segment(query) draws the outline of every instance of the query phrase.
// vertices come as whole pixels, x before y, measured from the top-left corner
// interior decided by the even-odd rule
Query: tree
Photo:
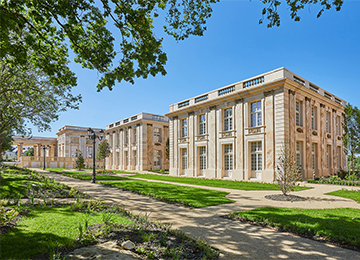
[[[165,151],[165,157],[168,161],[169,159],[170,147],[169,138],[168,138],[166,142]]]
[[[12,132],[7,129],[6,131],[0,132],[0,162],[3,160],[2,156],[4,152],[10,150],[13,140],[12,136]],[[1,110],[0,113],[1,115]]]
[[[277,171],[277,175],[276,180],[278,187],[282,190],[283,195],[287,196],[289,191],[293,191],[295,186],[296,186],[296,182],[301,180],[301,173],[296,161],[295,157],[289,146],[289,142],[285,142],[283,145],[277,166],[276,165]]]
[[[348,103],[345,108],[345,115],[343,125],[344,133],[343,137],[343,141],[345,149],[346,154],[350,156],[350,162],[351,166],[350,168],[349,175],[355,172],[355,154],[360,153],[360,111],[357,107],[352,105]]]
[[[0,33],[1,45],[0,58],[11,57],[14,63],[23,65],[29,62],[28,57],[36,68],[40,68],[53,82],[73,80],[74,76],[67,64],[67,58],[69,54],[68,41],[75,56],[75,62],[80,63],[85,68],[98,71],[101,76],[97,86],[98,92],[106,86],[111,90],[116,82],[126,81],[134,84],[134,78],[146,78],[150,75],[154,76],[159,73],[165,75],[166,54],[162,50],[162,40],[155,37],[153,21],[164,14],[165,20],[164,31],[178,40],[182,40],[192,35],[202,36],[206,29],[205,25],[212,12],[211,4],[219,2],[219,0],[112,0],[89,1],[85,0],[70,1],[64,0],[53,1],[33,0],[2,0],[0,4]],[[290,7],[292,19],[299,21],[298,11],[304,9],[306,5],[319,4],[322,8],[317,15],[320,16],[324,10],[329,9],[333,6],[338,10],[342,7],[343,0],[287,0],[286,4]],[[267,6],[262,11],[263,17],[259,23],[263,23],[264,17],[269,20],[268,27],[280,26],[280,17],[277,10],[282,1],[276,0],[260,0]],[[109,30],[109,21],[113,24],[118,31],[113,35]],[[116,41],[114,35],[120,35]]]
[[[73,96],[71,93],[72,87],[76,85],[76,81],[72,82],[60,82],[56,83],[40,69],[35,67],[31,62],[20,65],[21,64],[15,64],[11,58],[5,58],[0,61],[0,132],[16,133],[20,135],[31,135],[31,130],[25,126],[29,121],[41,131],[50,130],[50,123],[58,119],[58,114],[70,108],[74,109],[78,109],[81,99],[81,95]],[[0,154],[3,150],[2,143],[7,140],[1,134],[0,139]],[[31,54],[28,59],[31,60]]]
[[[104,139],[98,146],[97,152],[96,159],[101,160],[103,160],[103,167],[105,171],[105,158],[109,156],[110,154],[110,146],[106,139]]]
[[[25,152],[25,156],[34,156],[34,148],[32,147],[30,148]]]
[[[77,158],[75,162],[75,168],[79,170],[81,170],[85,168],[85,164],[83,155],[81,151],[79,150],[76,151],[76,156]]]

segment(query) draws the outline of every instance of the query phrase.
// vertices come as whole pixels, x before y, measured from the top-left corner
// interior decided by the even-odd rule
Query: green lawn
[[[129,180],[129,178],[122,177],[118,176],[106,175],[98,175],[97,173],[96,178],[96,180]],[[62,174],[70,177],[79,179],[84,180],[90,180],[92,179],[92,175],[90,174],[74,174],[62,173]]]
[[[128,190],[144,195],[157,198],[157,199],[169,202],[175,202],[197,208],[217,205],[235,202],[224,197],[229,193],[228,192],[218,191],[199,188],[181,186],[177,185],[153,182],[139,181],[134,181],[108,182],[102,181],[101,184],[108,185],[123,189]]]
[[[52,250],[56,251],[59,246],[70,247],[74,245],[74,239],[79,236],[79,231],[78,227],[80,222],[84,226],[86,215],[85,213],[77,212],[73,212],[70,206],[66,206],[57,208],[39,207],[31,208],[31,212],[20,220],[17,227],[0,236],[1,251],[0,249],[0,259],[30,259],[39,254]],[[101,223],[104,221],[101,213],[95,213],[92,215],[88,216],[89,225]],[[133,221],[119,215],[114,215],[115,223],[129,224]]]
[[[30,180],[28,179],[29,175],[19,174],[6,174],[2,173],[1,176],[2,178],[0,182],[0,197],[2,198],[6,198],[23,197],[26,195],[28,183],[29,184],[31,183],[40,185],[43,184],[39,181]]]
[[[178,177],[172,176],[166,176],[150,174],[136,174],[136,175],[128,177],[132,177],[153,180],[158,180],[171,182],[182,183],[212,187],[226,188],[230,189],[245,190],[280,190],[277,185],[269,183],[247,182],[242,181],[222,180],[195,178]],[[295,191],[309,189],[309,187],[295,187]]]
[[[325,194],[327,195],[331,195],[338,196],[355,200],[356,201],[359,203],[360,203],[360,190],[354,190],[352,191],[348,190],[338,190],[333,192],[327,193]]]
[[[229,214],[235,217],[242,217],[251,221],[262,222],[270,226],[276,226],[289,231],[299,234],[304,234],[314,236],[319,236],[352,246],[360,247],[360,209],[348,208],[326,209],[303,209],[287,208],[264,207],[256,209]]]

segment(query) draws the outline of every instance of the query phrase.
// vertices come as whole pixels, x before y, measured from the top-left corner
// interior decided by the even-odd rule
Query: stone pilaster
[[[305,169],[306,169],[305,178],[311,178],[313,173],[312,166],[312,141],[311,116],[311,110],[312,106],[311,103],[311,99],[306,97],[305,100],[305,134],[306,138],[305,149],[305,160],[304,164],[306,164]]]
[[[208,123],[207,131],[208,129],[208,159],[207,157],[209,177],[211,178],[215,178],[216,172],[217,162],[216,164],[217,158],[217,144],[216,146],[217,140],[217,135],[216,118],[217,120],[216,113],[216,107],[212,105],[209,109],[207,120],[208,119],[207,125]]]
[[[296,152],[296,144],[295,131],[296,117],[295,113],[296,107],[295,91],[291,90],[289,90],[289,134],[289,144],[292,154],[295,154]]]
[[[333,109],[332,112],[332,130],[332,143],[333,147],[332,152],[332,160],[333,164],[332,167],[332,171],[328,174],[335,174],[339,168],[340,168],[338,164],[339,164],[337,156],[337,132],[336,125],[337,111]],[[338,123],[341,124],[341,122]]]
[[[320,146],[321,156],[319,156],[320,160],[321,160],[319,164],[320,165],[319,170],[319,176],[323,176],[325,171],[326,168],[327,170],[327,157],[326,159],[327,151],[327,139],[326,134],[327,136],[326,127],[326,110],[325,105],[321,104],[320,105],[320,116],[316,119],[321,121],[320,122],[320,129],[318,129],[319,136],[320,140]]]
[[[195,144],[195,117],[194,112],[189,112],[188,115],[188,136],[189,140],[188,151],[188,165],[187,176],[195,176],[195,164],[196,158],[195,147],[194,142]]]
[[[153,125],[151,124],[147,124],[147,158],[148,170],[151,169],[153,169],[153,162],[154,158],[153,151],[153,138],[154,140],[153,133]]]
[[[180,167],[179,162],[179,153],[178,155],[179,150],[178,146],[179,130],[179,121],[177,117],[175,117],[172,119],[173,123],[173,145],[170,146],[173,147],[173,163],[174,175],[178,175],[180,174],[179,171]]]
[[[235,143],[236,147],[235,151],[236,149],[235,163],[238,175],[239,176],[233,177],[235,178],[244,180],[245,176],[244,175],[244,114],[243,110],[244,102],[243,98],[240,99],[236,100],[235,113],[234,113],[236,117],[235,123],[236,135],[236,141]]]
[[[275,145],[274,134],[274,127],[275,129],[274,120],[275,122],[274,115],[274,94],[273,90],[268,92],[264,93],[265,98],[264,105],[265,103],[264,114],[264,121],[265,119],[264,125],[266,125],[266,130],[265,128],[266,133],[265,140],[265,167],[266,175],[272,174],[272,176],[264,176],[262,177],[268,179],[272,179],[274,178],[275,164],[275,150],[274,143]]]

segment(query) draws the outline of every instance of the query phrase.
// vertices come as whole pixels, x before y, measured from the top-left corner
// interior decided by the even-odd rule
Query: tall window
[[[224,169],[227,171],[233,170],[233,145],[231,144],[227,144],[225,145],[224,146]]]
[[[188,133],[187,132],[187,118],[183,119],[181,121],[181,137],[187,137]]]
[[[134,166],[137,166],[137,151],[135,150],[134,149],[133,154]]]
[[[137,130],[135,127],[133,130],[133,142],[136,143],[137,141]]]
[[[311,112],[311,126],[313,130],[316,130],[317,129],[316,124],[316,108],[314,107],[312,107]]]
[[[154,153],[154,166],[158,166],[161,167],[161,151],[159,150],[155,150]]]
[[[338,115],[336,118],[336,134],[339,135],[340,135],[340,118]]]
[[[250,104],[250,113],[251,127],[261,126],[262,124],[262,112],[261,101],[257,101]]]
[[[124,143],[127,144],[128,144],[129,134],[128,135],[128,131],[129,130],[125,131],[125,135],[124,140],[125,138]]]
[[[330,131],[330,116],[331,118],[330,112],[326,112],[326,132],[329,133],[330,133],[331,129]]]
[[[296,101],[296,126],[302,126],[302,103],[300,101]]]
[[[297,166],[298,168],[302,168],[302,146],[301,142],[296,142],[296,156]]]
[[[200,170],[205,170],[206,168],[206,148],[205,146],[201,146],[200,148],[199,146],[199,166]]]
[[[329,145],[327,145],[326,154],[327,164],[327,168],[330,169],[330,160],[331,150],[331,146]]]
[[[109,144],[111,148],[113,145],[113,135],[111,134],[109,138]]]
[[[199,135],[202,135],[206,134],[206,116],[207,115],[203,114],[198,116],[199,124]]]
[[[341,147],[338,146],[337,149],[337,162],[338,168],[341,168]]]
[[[313,143],[312,146],[312,169],[315,170],[316,168],[316,144]]]
[[[120,133],[117,133],[116,136],[116,143],[118,147],[120,143]]]
[[[129,151],[125,151],[125,166],[127,167],[129,163],[128,152]]]
[[[224,112],[223,116],[224,120],[223,131],[228,131],[233,130],[233,125],[232,112],[232,108],[228,108],[223,110]]]
[[[187,150],[188,149],[184,148],[182,149],[181,150],[181,169],[183,170],[187,169]]]
[[[262,145],[261,141],[259,142],[252,142],[251,145],[250,154],[251,152],[251,170],[254,171],[258,171],[262,170]]]
[[[159,128],[154,128],[154,142],[161,142],[161,129]]]

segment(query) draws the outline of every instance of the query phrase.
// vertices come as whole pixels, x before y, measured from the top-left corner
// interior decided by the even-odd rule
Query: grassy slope
[[[22,197],[26,195],[27,187],[29,183],[39,184],[40,186],[41,182],[37,181],[30,180],[28,179],[28,175],[19,174],[15,175],[11,174],[6,174],[2,173],[1,175],[2,179],[0,183],[0,197],[5,198],[11,198],[20,196]]]
[[[120,182],[100,182],[100,183],[135,192],[139,194],[155,197],[161,200],[166,201],[172,201],[182,203],[194,207],[203,207],[216,205],[235,202],[224,197],[229,193],[226,192],[197,188],[174,185],[170,184],[150,182],[140,181],[122,181]]]
[[[60,246],[72,246],[74,243],[74,239],[79,236],[79,231],[78,227],[80,222],[84,226],[86,215],[85,213],[75,212],[71,210],[70,206],[56,208],[40,207],[31,208],[33,209],[28,215],[20,220],[16,229],[13,229],[0,237],[1,246],[0,259],[7,259],[11,258],[18,259],[28,259],[36,255],[47,252],[50,246],[53,250]],[[96,213],[89,218],[89,225],[95,224],[103,222],[101,213]],[[115,222],[125,224],[132,223],[129,219],[116,215]]]
[[[241,217],[253,221],[262,222],[272,226],[276,226],[285,229],[290,229],[290,231],[299,234],[305,234],[313,236],[320,236],[335,240],[341,243],[345,243],[354,246],[360,247],[360,209],[347,208],[335,209],[305,209],[285,208],[263,207],[252,210],[233,213],[232,214],[237,217]]]
[[[153,180],[159,180],[173,182],[182,183],[212,187],[216,187],[232,189],[243,190],[280,190],[277,185],[268,183],[248,182],[241,181],[221,180],[208,179],[194,178],[179,177],[171,176],[165,176],[149,174],[138,174],[131,177]],[[309,189],[309,187],[295,187],[296,191],[300,190]]]
[[[360,190],[355,190],[351,191],[347,190],[337,190],[339,191],[329,192],[331,193],[326,193],[326,195],[331,195],[338,196],[355,200],[356,201],[359,203],[360,203]]]

